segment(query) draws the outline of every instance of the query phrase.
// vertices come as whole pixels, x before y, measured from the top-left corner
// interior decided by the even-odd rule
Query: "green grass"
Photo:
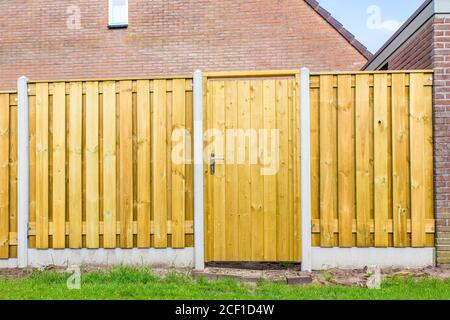
[[[16,279],[0,278],[0,299],[149,299],[310,299],[438,299],[450,299],[450,280],[402,278],[392,278],[384,281],[380,290],[371,290],[364,288],[351,287],[310,285],[304,286],[289,286],[278,283],[261,282],[256,285],[252,285],[241,283],[231,280],[209,281],[204,279],[193,280],[186,275],[171,273],[164,277],[154,275],[147,269],[141,269],[122,267],[103,272],[90,272],[82,275],[81,290],[68,290],[66,284],[69,275],[57,272],[35,272],[26,278]]]

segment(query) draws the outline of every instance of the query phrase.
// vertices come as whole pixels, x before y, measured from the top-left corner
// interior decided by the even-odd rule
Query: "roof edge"
[[[333,17],[331,13],[326,10],[315,0],[303,0],[312,8],[337,31],[360,53],[368,60],[370,60],[373,54],[360,42],[356,38],[353,34],[346,29],[340,22]]]
[[[425,0],[419,8],[410,16],[394,34],[390,37],[376,53],[372,55],[372,56],[362,68],[361,70],[365,70],[386,48],[412,23],[434,0]]]

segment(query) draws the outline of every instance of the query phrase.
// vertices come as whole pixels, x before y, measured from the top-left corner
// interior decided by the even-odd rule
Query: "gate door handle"
[[[215,153],[211,153],[210,160],[210,174],[213,175],[215,174],[216,165],[216,161],[222,161],[225,159],[222,157],[217,157],[216,158]]]

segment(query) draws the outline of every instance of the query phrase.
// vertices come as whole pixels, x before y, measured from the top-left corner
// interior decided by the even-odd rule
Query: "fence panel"
[[[0,259],[17,258],[17,96],[16,92],[0,92]]]
[[[184,129],[192,130],[192,79],[188,77],[174,78],[74,81],[30,82],[29,87],[30,125],[30,209],[29,244],[31,248],[130,248],[169,247],[180,248],[193,246],[193,166],[189,163],[173,164],[171,156],[179,143],[186,145],[184,156],[190,159],[191,139]],[[172,135],[175,129],[182,129],[176,134]]]
[[[422,247],[434,245],[432,134],[432,73],[427,71],[406,72],[344,73],[316,73],[311,75],[311,141],[313,245],[325,247],[367,247],[371,246],[382,247]]]

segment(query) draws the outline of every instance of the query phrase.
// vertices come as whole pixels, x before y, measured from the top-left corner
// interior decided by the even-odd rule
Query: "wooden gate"
[[[205,75],[204,83],[205,89],[204,127],[206,139],[205,150],[205,261],[301,261],[299,194],[300,147],[298,134],[300,117],[298,93],[299,83],[298,73],[292,72],[273,72],[269,74],[259,72],[251,74],[218,73]],[[279,143],[275,151],[270,149],[275,138]]]

